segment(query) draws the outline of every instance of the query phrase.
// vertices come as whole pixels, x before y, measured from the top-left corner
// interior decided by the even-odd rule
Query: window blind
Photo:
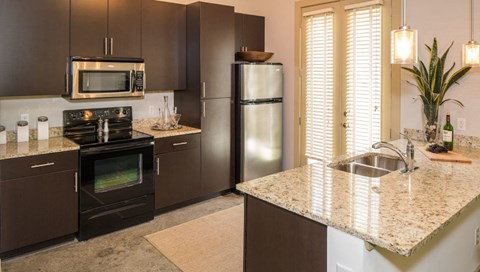
[[[375,142],[380,141],[381,133],[381,73],[382,69],[381,64],[381,47],[382,35],[381,31],[382,21],[382,12],[381,5],[375,5],[364,7],[346,10],[347,20],[346,60],[346,151],[349,152],[368,149]]]
[[[305,154],[308,160],[320,160],[333,157],[333,149],[334,93],[334,75],[333,71],[334,61],[334,35],[333,12],[328,10],[322,13],[316,13],[312,15],[305,16],[305,83],[306,107],[305,111],[306,141]]]

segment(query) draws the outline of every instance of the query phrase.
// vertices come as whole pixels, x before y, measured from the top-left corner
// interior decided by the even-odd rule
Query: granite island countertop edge
[[[306,172],[312,171],[312,166],[308,165],[271,175],[267,177],[254,180],[243,183],[237,184],[237,189],[242,192],[270,203],[325,225],[338,229],[361,239],[372,244],[404,256],[410,256],[420,247],[426,243],[440,231],[452,222],[479,199],[480,193],[480,189],[470,196],[465,195],[459,208],[452,208],[448,210],[437,220],[426,223],[421,235],[416,235],[413,239],[407,235],[400,237],[404,234],[390,233],[386,236],[380,237],[373,235],[367,231],[363,231],[339,220],[322,215],[322,212],[318,213],[305,209],[300,197],[296,198],[289,195],[288,190],[281,192],[278,186],[271,185],[268,189],[275,188],[277,192],[267,192],[266,187],[262,188],[262,183],[275,182],[281,181],[283,175],[287,175],[291,177],[297,175],[301,175]],[[441,162],[430,162],[421,152],[417,151],[415,158],[425,173],[415,173],[411,176],[417,176],[413,181],[421,185],[418,187],[424,189],[427,185],[421,179],[423,175],[427,175],[433,171],[443,172],[443,168],[458,167],[472,170],[471,175],[480,175],[480,167],[478,167],[478,158],[474,158],[474,162],[470,164],[447,163]],[[399,173],[395,172],[387,175],[379,179],[379,184],[387,184],[392,180],[396,183],[403,183],[406,178]],[[331,169],[329,171],[333,171],[335,177],[341,177],[346,180],[355,175]],[[412,213],[423,214],[424,218],[428,216],[428,209],[425,211],[418,209]],[[333,160],[334,163],[341,161],[350,156],[343,155]],[[388,239],[388,235],[395,235],[399,239]],[[422,148],[421,143],[416,142],[416,148]],[[398,139],[395,143],[401,145],[405,145]],[[318,168],[326,168],[327,163]],[[399,220],[404,223],[409,221],[401,219]],[[421,206],[426,204],[420,201],[419,204]],[[370,190],[376,186],[369,186]],[[386,151],[388,154],[393,155],[393,153]],[[312,181],[305,180],[306,184]],[[471,154],[478,151],[473,150]],[[439,212],[436,208],[434,212]],[[412,231],[417,230],[412,227]],[[281,200],[282,195],[285,199]],[[405,192],[399,192],[400,195]],[[384,149],[381,153],[385,153]],[[433,167],[429,167],[430,163]]]

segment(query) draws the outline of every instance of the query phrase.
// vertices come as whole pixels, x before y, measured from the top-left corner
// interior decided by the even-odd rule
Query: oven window
[[[95,161],[95,168],[94,189],[95,193],[100,193],[118,189],[127,187],[142,183],[143,179],[142,174],[142,154],[133,154],[131,155],[119,156],[112,158],[104,159]]]
[[[79,73],[79,91],[82,93],[113,92],[121,92],[130,91],[130,71],[114,71],[81,70]]]

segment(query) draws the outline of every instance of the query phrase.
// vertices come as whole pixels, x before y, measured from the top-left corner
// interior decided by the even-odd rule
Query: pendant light
[[[473,0],[471,0],[471,37],[470,41],[463,45],[462,56],[463,65],[466,66],[479,66],[480,64],[480,45],[475,41],[474,40],[474,7]]]
[[[406,0],[402,0],[402,25],[399,29],[391,31],[391,50],[391,64],[414,64],[418,62],[417,30],[413,29],[406,25]]]

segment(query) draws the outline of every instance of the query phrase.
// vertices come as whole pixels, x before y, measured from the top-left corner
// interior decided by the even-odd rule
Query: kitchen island
[[[260,203],[275,212],[290,213],[289,223],[307,219],[309,226],[300,233],[295,233],[295,228],[286,229],[286,234],[275,237],[283,240],[293,236],[295,241],[304,241],[302,246],[326,240],[326,256],[315,256],[326,260],[326,266],[312,271],[477,271],[480,263],[480,247],[475,244],[476,229],[480,226],[480,149],[458,148],[455,150],[472,159],[473,163],[435,162],[428,159],[416,149],[415,160],[419,169],[409,174],[403,174],[397,171],[378,178],[371,178],[352,174],[333,169],[327,166],[329,162],[320,162],[236,185],[238,189],[246,194],[246,249],[249,244],[249,234],[255,234],[256,230],[249,229],[249,212]],[[321,237],[302,237],[303,233],[318,233],[322,228],[313,232],[317,225],[326,228],[325,235]],[[397,140],[392,143],[405,150],[406,140]],[[268,225],[269,216],[255,219]],[[336,159],[335,162],[344,160],[352,155],[347,155]],[[423,148],[424,143],[415,142],[416,148]],[[253,261],[247,251],[245,262]],[[393,154],[390,150],[383,149],[379,152]],[[282,216],[275,216],[275,224],[281,228],[277,218]],[[295,255],[289,260],[294,262]],[[249,203],[256,205],[249,208]],[[295,252],[303,252],[297,248]]]

